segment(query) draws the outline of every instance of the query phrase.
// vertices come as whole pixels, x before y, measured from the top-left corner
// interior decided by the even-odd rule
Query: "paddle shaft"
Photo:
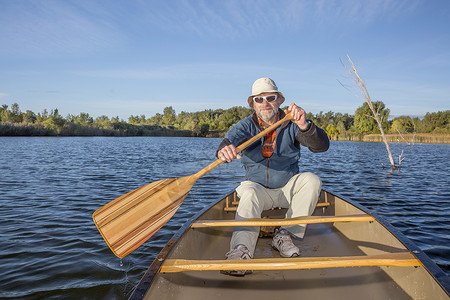
[[[288,111],[285,117],[278,121],[259,133],[243,143],[236,148],[236,152],[238,153],[242,151],[252,144],[257,140],[261,138],[277,128],[279,126],[285,122],[293,119],[292,115],[291,115],[290,111]],[[219,158],[214,162],[209,165],[195,174],[193,175],[196,179],[196,180],[209,172],[224,162],[223,160]]]

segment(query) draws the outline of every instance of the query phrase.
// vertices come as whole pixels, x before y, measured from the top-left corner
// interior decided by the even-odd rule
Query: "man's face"
[[[266,93],[263,93],[256,96],[252,98],[259,97],[264,97],[274,95],[276,95],[276,100],[272,101],[269,102],[267,98],[263,99],[261,103],[259,103],[253,100],[253,107],[256,113],[261,119],[267,123],[271,124],[275,122],[276,120],[276,116],[278,111],[280,100],[280,98],[277,93],[270,92]]]

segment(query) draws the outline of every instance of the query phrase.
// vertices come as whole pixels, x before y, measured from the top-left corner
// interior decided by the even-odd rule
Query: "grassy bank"
[[[388,142],[393,143],[422,143],[445,144],[450,144],[450,134],[430,134],[423,133],[419,134],[388,134],[386,135]],[[344,141],[376,142],[383,142],[381,135],[378,134],[362,135],[361,136],[357,135],[346,134],[344,135],[338,135],[330,138],[331,140]],[[226,131],[210,131],[207,135],[207,137],[218,138],[222,138],[226,135]]]
[[[450,134],[437,134],[422,133],[418,134],[387,134],[386,137],[389,143],[422,143],[445,144],[450,144]],[[355,141],[372,142],[383,142],[381,135],[377,134],[369,134],[371,135],[358,136],[354,135],[340,136],[334,137],[333,140]]]
[[[118,136],[156,136],[179,137],[189,137],[198,136],[195,132],[187,130],[175,130],[169,126],[135,125],[120,123],[115,126],[110,126],[106,128],[100,128],[92,126],[83,126],[78,124],[67,122],[61,127],[48,128],[40,124],[28,123],[11,123],[5,122],[0,124],[0,136]]]

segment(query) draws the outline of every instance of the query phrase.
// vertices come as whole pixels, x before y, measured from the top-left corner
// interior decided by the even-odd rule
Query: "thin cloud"
[[[170,33],[188,33],[200,36],[231,37],[235,38],[250,37],[266,37],[270,38],[272,34],[279,32],[294,32],[300,30],[308,30],[312,28],[334,25],[331,28],[341,25],[352,27],[366,26],[382,18],[393,20],[401,14],[406,14],[415,10],[421,1],[370,0],[362,2],[354,1],[296,1],[292,0],[278,1],[249,1],[167,1],[152,10],[150,22],[161,30]]]
[[[315,6],[311,8],[317,18],[325,23],[344,23],[361,26],[362,25],[367,25],[382,18],[389,19],[394,19],[400,15],[408,14],[416,9],[420,2],[421,1],[402,0],[404,1],[394,0],[376,0],[354,1],[335,1],[321,0],[315,2]]]
[[[84,10],[68,2],[54,1],[12,1],[10,2],[3,2],[2,12],[0,14],[0,43],[2,47],[1,51],[11,55],[18,53],[36,55],[49,55],[51,56],[64,54],[83,53],[94,51],[116,44],[117,35],[109,28],[107,23],[103,23],[94,18],[90,19]]]
[[[234,38],[253,36],[259,36],[273,33],[273,30],[284,29],[291,27],[297,28],[303,14],[303,6],[295,4],[295,1],[287,1],[287,7],[277,2],[267,1],[219,1],[215,2],[205,1],[178,1],[174,2],[164,2],[164,5],[160,5],[152,14],[151,22],[161,30],[171,33],[188,33],[200,36],[208,36]]]
[[[124,79],[137,79],[141,80],[158,79],[169,79],[180,78],[191,79],[201,77],[209,78],[212,76],[218,76],[223,77],[225,74],[234,75],[238,69],[240,74],[244,74],[247,72],[250,74],[254,74],[260,72],[271,73],[275,72],[279,73],[286,72],[300,72],[297,70],[291,70],[275,66],[244,64],[216,63],[201,63],[197,64],[176,64],[157,67],[147,67],[140,69],[118,68],[120,69],[98,69],[73,71],[72,74],[85,77]]]
[[[381,18],[395,18],[400,14],[409,13],[418,7],[419,1],[368,0],[363,2],[353,1],[297,1],[293,0],[275,1],[252,0],[242,1],[189,1],[185,0],[175,1],[157,1],[114,3],[105,4],[94,1],[49,1],[3,1],[0,13],[0,53],[55,56],[54,55],[90,53],[120,47],[126,47],[128,41],[141,38],[135,34],[137,29],[144,36],[152,37],[159,34],[164,34],[235,39],[250,38],[265,38],[269,40],[279,34],[308,31],[321,27],[335,28],[343,24],[350,28],[356,25],[367,25]]]

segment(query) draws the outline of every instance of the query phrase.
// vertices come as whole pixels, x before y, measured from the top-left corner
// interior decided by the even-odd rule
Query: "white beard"
[[[277,108],[273,108],[273,110],[269,113],[264,116],[259,112],[261,111],[255,110],[256,113],[264,122],[269,123],[272,119],[277,113],[278,109]]]

